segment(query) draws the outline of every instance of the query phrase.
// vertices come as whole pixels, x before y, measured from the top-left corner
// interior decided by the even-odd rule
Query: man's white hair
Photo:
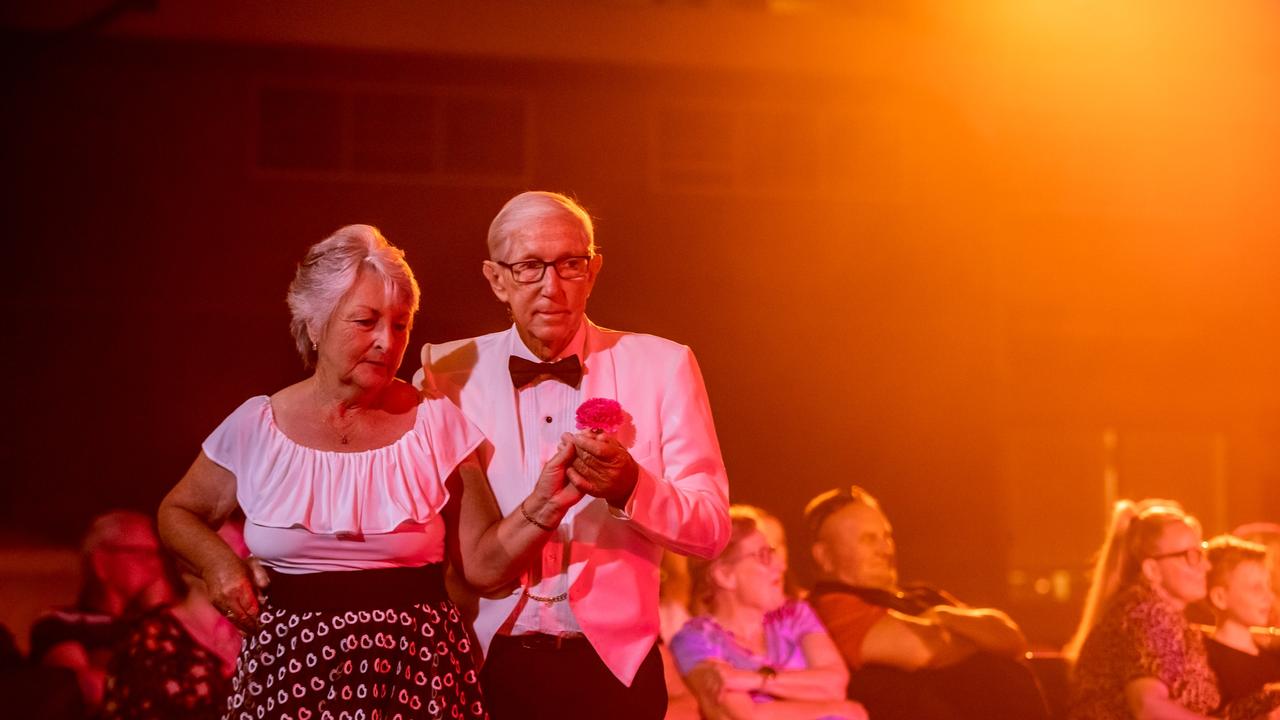
[[[555,219],[574,221],[580,225],[588,247],[588,254],[595,255],[594,228],[592,219],[583,207],[574,200],[563,194],[545,191],[527,191],[515,196],[505,204],[492,221],[488,233],[487,242],[490,259],[501,260],[511,237],[544,220]]]

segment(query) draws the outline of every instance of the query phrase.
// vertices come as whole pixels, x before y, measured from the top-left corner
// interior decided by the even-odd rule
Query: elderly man
[[[892,528],[875,498],[858,486],[821,493],[809,503],[804,514],[813,541],[812,552],[820,577],[809,599],[852,670],[848,695],[864,704],[872,718],[880,719],[1047,718],[1047,709],[1034,678],[1021,659],[1027,647],[1021,632],[1008,616],[998,610],[965,608],[944,592],[922,588],[904,590],[899,587]]]
[[[481,599],[474,629],[487,655],[480,679],[494,720],[581,717],[662,718],[667,703],[662,664],[657,648],[659,563],[663,549],[708,558],[721,552],[729,536],[727,481],[703,381],[691,350],[658,337],[602,329],[585,318],[586,304],[603,264],[589,215],[573,200],[552,192],[525,192],[511,199],[491,222],[483,273],[496,297],[507,306],[515,324],[503,332],[423,348],[421,386],[451,397],[490,440],[479,452],[503,514],[520,513],[547,535],[543,551],[510,595]],[[556,527],[520,506],[543,465],[564,444],[572,444],[575,455],[566,477],[586,496]],[[577,412],[586,401],[619,403],[594,414]]]

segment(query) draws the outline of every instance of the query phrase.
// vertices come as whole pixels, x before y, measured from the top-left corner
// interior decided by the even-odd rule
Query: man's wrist
[[[631,458],[628,470],[628,476],[629,483],[625,493],[618,493],[613,497],[607,498],[608,504],[618,510],[625,510],[625,508],[634,494],[639,481],[639,469],[638,464]]]

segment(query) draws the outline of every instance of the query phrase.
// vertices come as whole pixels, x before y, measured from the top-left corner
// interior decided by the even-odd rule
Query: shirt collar
[[[585,316],[573,338],[563,351],[549,361],[556,361],[576,354],[581,361],[585,361],[584,350],[586,335],[586,328],[587,322]],[[510,355],[518,357],[535,362],[543,362],[523,342],[514,323],[511,328],[511,344]]]

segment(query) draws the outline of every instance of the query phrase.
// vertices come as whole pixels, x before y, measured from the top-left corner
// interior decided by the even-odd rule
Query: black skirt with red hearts
[[[419,718],[487,718],[472,657],[472,642],[462,623],[460,613],[444,591],[441,565],[421,567],[289,575],[274,573],[260,617],[261,630],[245,640],[233,679],[225,720],[415,720]]]

